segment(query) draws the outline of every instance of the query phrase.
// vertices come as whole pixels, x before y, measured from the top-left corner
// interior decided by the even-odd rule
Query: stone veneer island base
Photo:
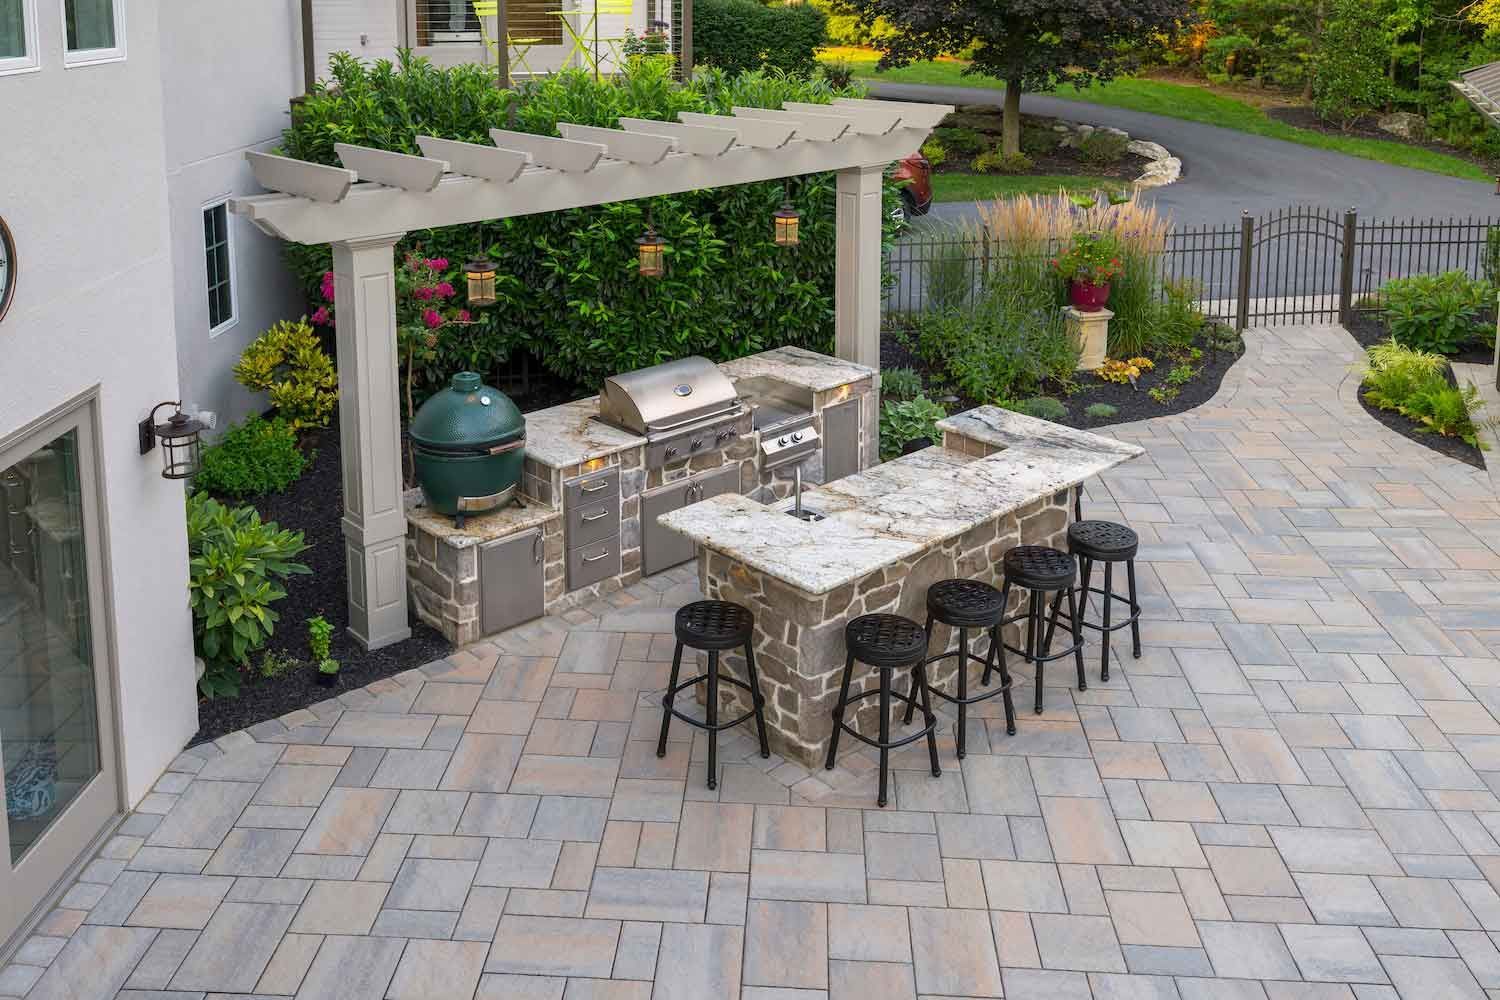
[[[924,622],[926,588],[939,580],[956,577],[979,579],[1000,587],[1000,561],[1007,550],[1020,543],[1066,547],[1072,487],[1143,452],[1139,447],[993,407],[980,407],[941,421],[943,443],[804,493],[804,506],[825,516],[808,523],[789,515],[790,500],[766,506],[745,497],[723,495],[662,516],[661,523],[692,538],[698,545],[701,584],[708,598],[732,601],[752,609],[756,619],[754,643],[773,750],[810,767],[823,762],[846,654],[842,630],[851,619],[865,613],[891,612]],[[748,710],[748,694],[727,684],[721,690],[721,718]],[[860,732],[875,733],[879,706],[869,699],[861,703],[853,721]],[[933,684],[952,691],[957,658],[949,658],[931,676]],[[850,694],[865,691],[879,679],[874,668],[857,667]],[[956,647],[956,632],[937,627],[932,651]],[[743,657],[729,654],[722,661],[733,676],[745,678]],[[1019,644],[1019,625],[1012,625],[1006,641]],[[972,647],[982,654],[988,645],[981,637]],[[1071,674],[1071,663],[1053,667]]]

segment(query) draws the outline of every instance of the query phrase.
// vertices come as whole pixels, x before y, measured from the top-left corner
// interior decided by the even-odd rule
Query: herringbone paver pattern
[[[671,609],[695,595],[691,568],[673,570],[595,607],[532,624],[455,656],[183,754],[0,975],[0,995],[46,1000],[246,995],[327,998],[586,1000],[891,1000],[994,997],[1350,1000],[1500,997],[1500,659],[1500,507],[1485,476],[1390,435],[1358,408],[1347,373],[1356,345],[1337,328],[1261,330],[1211,406],[1115,430],[1150,452],[1089,487],[1089,513],[1128,521],[1142,534],[1145,656],[1117,642],[1110,683],[1046,691],[1048,711],[1006,736],[997,701],[978,706],[961,767],[947,730],[943,778],[931,779],[921,744],[898,754],[892,808],[875,810],[871,752],[852,752],[832,773],[759,758],[746,732],[724,738],[718,792],[703,787],[704,744],[679,725],[665,760],[653,752],[670,652]]]

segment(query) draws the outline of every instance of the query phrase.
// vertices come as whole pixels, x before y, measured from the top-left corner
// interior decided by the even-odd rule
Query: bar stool
[[[1000,668],[1004,677],[1006,650],[1015,653],[1035,666],[1035,714],[1043,712],[1043,676],[1045,663],[1073,654],[1076,661],[1079,690],[1086,690],[1087,685],[1082,654],[1083,640],[1073,587],[1078,569],[1069,553],[1051,547],[1029,545],[1012,547],[1002,558],[1003,579],[1001,595],[1007,607],[1012,586],[1027,590],[1030,594],[1026,609],[1003,619],[1002,625],[1026,619],[1026,646],[1024,650],[1002,643],[999,655]],[[1069,608],[1069,622],[1074,644],[1055,653],[1050,652],[1050,630],[1043,641],[1045,594],[1050,592],[1056,592],[1051,621],[1055,624],[1062,600],[1066,596]],[[988,684],[990,672],[987,668],[982,682]]]
[[[956,737],[957,756],[961,761],[966,755],[966,718],[968,705],[1000,695],[1003,699],[1008,734],[1015,735],[1016,728],[1010,676],[1003,659],[999,661],[1000,687],[971,697],[968,693],[968,666],[971,660],[985,665],[984,677],[986,685],[1001,643],[1000,626],[1004,615],[1005,603],[999,590],[984,582],[970,579],[948,579],[932,585],[926,595],[927,614],[926,631],[930,638],[935,621],[957,629],[959,637],[958,649],[926,657],[925,666],[955,656],[959,661],[956,694],[951,695],[933,686],[930,693],[958,706]],[[988,630],[992,644],[986,656],[982,657],[969,652],[969,629]],[[915,706],[909,695],[904,722],[911,723]]]
[[[1129,625],[1132,633],[1133,657],[1138,659],[1142,656],[1139,623],[1141,609],[1137,594],[1134,561],[1139,546],[1138,534],[1126,525],[1100,520],[1088,520],[1071,523],[1068,532],[1069,551],[1079,559],[1082,575],[1080,590],[1086,612],[1090,594],[1099,594],[1102,599],[1102,620],[1097,624],[1084,619],[1081,626],[1099,631],[1103,639],[1101,662],[1101,680],[1107,682],[1109,677],[1110,640],[1112,633]],[[1112,568],[1114,563],[1125,563],[1127,578],[1127,596],[1112,593]],[[1111,601],[1124,601],[1130,609],[1127,618],[1117,623],[1111,624]],[[1094,562],[1104,563],[1104,579],[1102,589],[1089,587]],[[1058,606],[1055,602],[1044,646],[1050,643],[1057,622]]]
[[[928,743],[932,776],[940,776],[935,733],[937,721],[931,705],[925,670],[927,632],[913,620],[890,614],[867,614],[850,621],[845,630],[847,656],[839,697],[832,711],[833,727],[825,767],[831,770],[835,763],[841,730],[879,750],[879,789],[877,803],[881,808],[887,804],[889,751],[926,736]],[[925,726],[918,732],[898,740],[890,739],[890,710],[892,696],[912,706],[920,692]],[[870,697],[879,697],[878,739],[869,739],[843,722],[846,707]],[[849,690],[856,660],[879,669],[879,686],[850,698]],[[909,666],[913,670],[912,690],[904,696],[892,689],[892,670]]]
[[[674,619],[676,642],[669,685],[662,699],[664,711],[657,753],[659,758],[666,754],[670,721],[673,716],[708,733],[707,787],[712,790],[717,786],[717,735],[719,731],[736,726],[754,717],[757,725],[761,758],[769,758],[770,754],[764,717],[764,698],[759,688],[752,647],[754,621],[752,613],[741,605],[726,601],[704,600],[686,604],[677,611]],[[750,693],[753,707],[750,711],[728,722],[718,722],[718,686],[721,681],[735,685]],[[672,707],[678,691],[705,682],[707,686],[706,721],[691,718]],[[719,676],[719,653],[739,646],[743,647],[749,683],[730,676]],[[708,672],[679,683],[683,647],[708,652]]]

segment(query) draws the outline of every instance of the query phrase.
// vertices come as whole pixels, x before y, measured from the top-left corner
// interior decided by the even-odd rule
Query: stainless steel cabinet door
[[[481,547],[479,556],[481,612],[481,630],[487,636],[541,616],[544,611],[543,541],[541,529],[532,529]]]
[[[643,547],[642,556],[643,574],[648,576],[694,558],[694,543],[686,537],[657,523],[657,518],[661,515],[719,494],[739,491],[740,474],[738,464],[727,468],[703,474],[641,494],[641,511]]]
[[[861,397],[856,397],[845,402],[826,407],[821,411],[823,444],[822,451],[824,470],[823,482],[829,483],[856,473],[862,470],[860,424]]]

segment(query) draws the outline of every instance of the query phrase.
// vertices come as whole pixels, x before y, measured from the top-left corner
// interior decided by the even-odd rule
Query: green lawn
[[[1268,117],[1263,111],[1244,102],[1212,92],[1204,88],[1147,79],[1127,78],[1083,89],[1064,85],[1052,95],[1067,100],[1078,100],[1206,123],[1364,158],[1465,179],[1487,182],[1492,179],[1484,169],[1458,157],[1392,141],[1328,134],[1292,126]],[[976,87],[1003,91],[1002,82],[978,75],[963,76],[964,63],[948,60],[916,64],[886,73],[875,73],[876,55],[864,50],[838,49],[825,56],[846,60],[854,66],[857,77],[900,83]]]
[[[979,201],[1022,194],[1054,194],[1059,190],[1091,192],[1123,189],[1129,186],[1116,178],[1058,175],[1017,176],[955,173],[937,173],[932,176],[935,202]]]

